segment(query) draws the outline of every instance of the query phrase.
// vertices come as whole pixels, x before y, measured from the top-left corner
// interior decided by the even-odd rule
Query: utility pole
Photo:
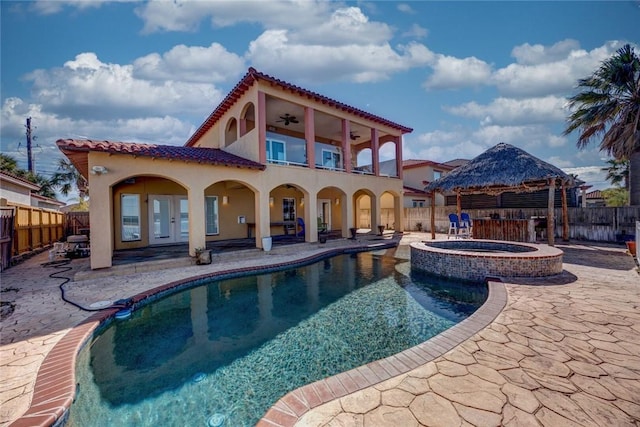
[[[31,121],[31,117],[26,118],[26,133],[27,143],[28,165],[28,171],[32,173],[34,173],[34,169],[32,151],[32,136]]]

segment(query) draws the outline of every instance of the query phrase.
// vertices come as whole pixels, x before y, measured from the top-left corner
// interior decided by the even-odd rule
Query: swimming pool
[[[272,404],[289,391],[308,383],[391,355],[422,342],[466,318],[484,302],[487,296],[486,286],[452,283],[412,274],[409,262],[372,251],[357,254],[341,255],[294,269],[211,282],[169,296],[139,309],[127,320],[114,322],[93,339],[78,355],[77,373],[79,388],[67,425],[74,426],[220,425],[229,426],[254,425]]]

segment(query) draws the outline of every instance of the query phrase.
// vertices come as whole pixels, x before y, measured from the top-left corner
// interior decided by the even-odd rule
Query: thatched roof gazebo
[[[425,187],[425,191],[429,192],[434,196],[435,192],[446,193],[456,193],[458,217],[461,212],[461,195],[472,194],[485,194],[496,195],[506,192],[531,192],[549,188],[549,197],[547,221],[549,245],[554,246],[554,196],[556,187],[562,187],[563,229],[563,239],[568,240],[567,202],[566,197],[566,186],[574,184],[574,179],[558,168],[533,156],[521,149],[506,143],[499,143],[467,163]],[[433,208],[431,221],[432,237],[435,238],[435,216]]]

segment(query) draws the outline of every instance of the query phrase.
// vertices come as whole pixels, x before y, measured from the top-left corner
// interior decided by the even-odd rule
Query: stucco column
[[[403,199],[402,195],[398,196],[394,195],[393,200],[394,198],[394,225],[393,229],[397,232],[402,232],[404,228],[404,222],[403,207],[402,203]]]
[[[357,202],[354,197],[354,194],[350,192],[346,195],[345,199],[346,203],[343,203],[343,209],[342,213],[345,220],[343,220],[343,236],[346,235],[350,236],[350,228],[356,227],[356,220],[354,212],[357,210]]]
[[[380,206],[381,206],[380,199],[380,195],[377,194],[370,197],[371,209],[371,231],[377,234],[377,228],[380,223],[380,217],[381,213]]]
[[[255,231],[256,247],[263,248],[262,239],[264,237],[270,237],[270,223],[271,221],[270,216],[269,195],[269,191],[258,191],[254,193],[256,226]]]
[[[202,248],[206,247],[205,207],[204,188],[196,183],[189,183],[188,188],[189,229],[189,252],[190,256],[195,256],[196,248]]]
[[[396,145],[395,149],[396,161],[396,165],[397,175],[399,179],[403,179],[403,157],[402,136],[398,136],[394,138],[394,140]]]
[[[304,215],[306,219],[305,241],[310,242],[317,242],[318,238],[317,215],[317,193],[313,193],[305,194]]]
[[[350,141],[350,121],[346,119],[342,119],[342,142],[341,140],[342,145],[343,163],[346,173],[352,173],[352,153]]]
[[[91,231],[90,235],[91,255],[91,269],[107,268],[112,266],[113,245],[114,233],[114,223],[120,223],[120,220],[112,217],[113,211],[111,181],[108,174],[89,175],[89,184],[91,188],[91,208],[89,212],[90,220],[90,224],[96,225],[100,224],[100,230],[94,227]],[[146,215],[146,205],[142,197],[140,200],[140,216]],[[90,161],[89,169],[94,166]]]
[[[315,169],[315,130],[314,109],[310,107],[305,107],[304,111],[305,117],[305,133],[307,162],[307,166],[311,169]]]
[[[374,128],[371,131],[371,141],[372,159],[372,163],[373,173],[376,177],[380,175],[379,156],[379,133],[378,129]]]
[[[259,146],[258,150],[259,154],[259,163],[266,164],[267,160],[266,155],[266,125],[267,127],[266,118],[266,96],[264,92],[258,90],[257,97],[258,97],[257,104],[257,123],[256,125],[258,129],[258,142]]]

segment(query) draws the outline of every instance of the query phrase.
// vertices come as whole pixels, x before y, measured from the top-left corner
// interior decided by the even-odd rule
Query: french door
[[[149,222],[150,226],[149,235],[149,245],[169,244],[188,241],[189,218],[188,215],[188,200],[186,196],[161,195],[149,195]]]

